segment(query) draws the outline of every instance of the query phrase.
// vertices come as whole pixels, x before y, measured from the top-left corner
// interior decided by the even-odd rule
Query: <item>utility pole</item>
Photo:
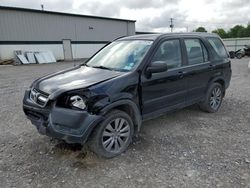
[[[170,18],[170,24],[171,32],[173,32],[174,25],[173,24],[173,18]]]

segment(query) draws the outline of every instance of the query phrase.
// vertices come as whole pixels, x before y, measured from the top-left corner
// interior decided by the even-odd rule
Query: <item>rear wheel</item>
[[[218,83],[214,83],[212,84],[211,84],[208,90],[207,95],[205,101],[200,104],[200,108],[205,111],[208,112],[212,113],[217,112],[221,105],[223,97],[223,87]]]
[[[134,131],[134,126],[132,120],[129,115],[122,111],[117,110],[113,110],[105,116],[105,120],[94,130],[93,134],[90,139],[89,145],[91,150],[98,155],[107,158],[111,158],[116,156],[120,154],[125,151],[131,142]]]

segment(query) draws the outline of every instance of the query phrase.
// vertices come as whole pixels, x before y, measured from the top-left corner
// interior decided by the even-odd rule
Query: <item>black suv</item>
[[[173,33],[167,34],[137,35],[118,39],[103,48],[82,65],[41,78],[35,81],[25,93],[23,104],[23,109],[26,115],[37,128],[40,133],[56,138],[64,140],[69,143],[77,143],[84,144],[87,140],[92,151],[103,157],[113,157],[125,151],[131,142],[132,138],[140,129],[142,121],[159,116],[167,112],[198,103],[202,109],[208,112],[216,112],[220,107],[231,77],[231,67],[227,52],[220,38],[216,34],[200,33]]]

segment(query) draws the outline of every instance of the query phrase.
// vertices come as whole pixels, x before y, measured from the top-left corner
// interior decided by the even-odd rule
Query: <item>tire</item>
[[[238,53],[235,55],[237,59],[241,59],[243,56],[243,54],[242,53]]]
[[[224,91],[222,85],[218,83],[215,82],[210,85],[207,91],[206,98],[204,99],[206,100],[201,103],[200,104],[200,108],[204,111],[211,113],[213,113],[217,112],[221,105],[223,99],[223,95]]]
[[[134,132],[134,125],[132,120],[130,116],[126,113],[122,111],[118,110],[112,110],[106,115],[104,121],[99,124],[95,129],[90,138],[89,143],[90,150],[91,150],[96,154],[101,157],[107,158],[111,158],[121,154],[122,153],[127,149],[132,140],[132,139]]]

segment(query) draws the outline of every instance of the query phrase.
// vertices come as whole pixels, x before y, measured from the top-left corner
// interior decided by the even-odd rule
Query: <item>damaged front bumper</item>
[[[37,104],[30,99],[30,90],[26,90],[23,102],[23,109],[25,114],[34,126],[35,125],[40,134],[47,135],[47,136],[63,140],[69,143],[78,143],[82,144],[86,142],[88,137],[95,126],[103,120],[103,117],[100,115],[93,115],[86,111],[81,111],[59,107],[53,104],[49,104],[48,106],[43,108],[38,106]]]

